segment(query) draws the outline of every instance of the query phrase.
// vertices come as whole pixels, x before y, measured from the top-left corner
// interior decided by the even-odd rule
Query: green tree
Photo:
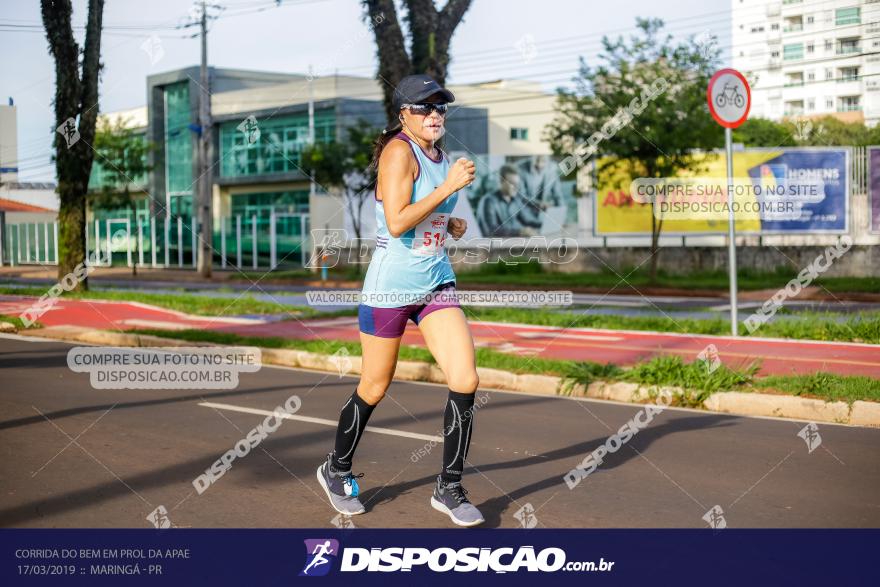
[[[864,146],[875,144],[880,135],[877,128],[870,129],[862,122],[854,122],[850,123],[844,122],[832,116],[826,116],[818,119],[802,120],[797,123],[802,130],[803,139],[799,144],[818,146]]]
[[[362,238],[362,213],[365,203],[372,199],[376,176],[375,172],[370,165],[375,139],[380,131],[362,120],[347,129],[347,140],[342,142],[317,143],[306,148],[302,153],[301,160],[304,167],[311,170],[316,183],[327,188],[339,189],[342,193],[345,205],[351,219],[356,239]]]
[[[733,142],[741,143],[746,147],[770,147],[793,146],[797,144],[795,137],[795,125],[783,123],[761,118],[750,118],[738,128],[733,130]]]
[[[54,158],[58,183],[59,206],[59,246],[58,275],[59,279],[72,272],[76,266],[85,261],[85,210],[88,185],[94,155],[93,146],[98,108],[98,81],[101,68],[100,59],[103,8],[104,0],[89,0],[83,50],[76,42],[71,21],[72,9],[70,0],[41,0],[41,14],[51,54],[55,63],[55,86],[54,105],[55,115]],[[87,281],[83,280],[79,287],[87,288]]]
[[[742,143],[748,147],[830,146],[863,146],[880,144],[880,125],[870,128],[862,122],[845,122],[831,115],[818,118],[809,118],[787,119],[779,122],[760,118],[749,119],[740,127],[733,132],[734,141]]]
[[[675,176],[682,171],[698,172],[702,168],[701,157],[695,150],[716,148],[722,145],[722,128],[711,119],[706,102],[706,87],[716,68],[719,52],[715,40],[690,39],[675,43],[670,35],[662,36],[663,21],[658,19],[637,19],[638,34],[627,39],[602,37],[602,50],[594,66],[582,59],[574,91],[559,90],[554,121],[548,127],[546,135],[556,154],[575,153],[562,162],[574,160],[576,165],[598,152],[611,156],[611,160],[599,166],[599,173],[608,177],[616,171],[626,169],[635,177],[658,178]],[[652,213],[650,274],[652,281],[656,280],[660,237],[663,219]]]
[[[132,191],[132,184],[147,174],[151,169],[147,162],[147,157],[150,146],[143,136],[134,132],[129,126],[129,121],[121,119],[112,124],[106,117],[100,119],[95,136],[94,149],[104,171],[102,181],[92,196],[93,203],[106,208],[127,210],[137,229],[137,205],[144,195],[143,189]],[[137,275],[138,239],[135,238],[132,275]]]

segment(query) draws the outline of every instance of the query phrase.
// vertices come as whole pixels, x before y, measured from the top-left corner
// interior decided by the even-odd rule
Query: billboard
[[[467,153],[450,153],[452,162],[461,156],[474,160],[476,167],[476,178],[473,184],[461,193],[466,197],[460,197],[454,215],[468,218],[461,208],[468,208],[476,223],[469,225],[467,240],[474,238],[495,238],[566,235],[577,228],[577,206],[575,198],[575,180],[565,181],[559,175],[558,161],[550,155],[506,156],[477,156]]]
[[[870,229],[870,233],[880,233],[880,146],[868,148],[869,185]]]
[[[743,206],[744,212],[735,214],[737,233],[768,234],[829,233],[837,234],[848,232],[849,181],[849,150],[842,148],[782,148],[778,149],[749,149],[734,153],[734,175],[740,183],[744,180],[754,185],[756,195],[752,196],[755,206]],[[594,229],[598,236],[622,236],[651,234],[653,206],[633,198],[630,189],[635,177],[620,165],[612,166],[609,171],[601,173],[597,186]],[[727,231],[727,214],[708,218],[686,218],[679,216],[663,220],[662,235],[675,235],[719,234]],[[706,153],[699,176],[716,178],[719,185],[726,185],[726,163],[723,153]],[[773,203],[788,210],[786,214],[765,214],[758,212],[765,205],[768,193],[774,193]],[[800,188],[814,188],[821,185],[819,197],[806,198],[793,195]],[[613,162],[607,158],[602,164]]]

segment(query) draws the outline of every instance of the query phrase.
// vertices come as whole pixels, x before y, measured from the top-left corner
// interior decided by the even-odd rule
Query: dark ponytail
[[[393,138],[397,134],[402,131],[402,125],[399,121],[390,127],[383,130],[375,142],[374,149],[370,169],[375,172],[378,172],[379,161],[381,154],[385,147]]]

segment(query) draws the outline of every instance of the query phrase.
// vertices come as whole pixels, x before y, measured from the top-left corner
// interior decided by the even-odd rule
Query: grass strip
[[[4,322],[13,324],[17,330],[21,330],[27,328],[42,328],[42,326],[38,321],[28,326],[24,325],[20,317],[0,314],[0,322]]]
[[[182,293],[178,294],[153,294],[136,291],[75,291],[63,293],[63,297],[70,299],[86,299],[139,302],[167,309],[195,315],[214,316],[221,316],[251,314],[289,314],[299,318],[328,315],[304,306],[294,306],[271,301],[263,301],[246,294],[238,298],[216,297]],[[0,287],[0,294],[35,296],[43,296],[50,288],[24,287],[20,288]]]
[[[880,401],[880,380],[858,376],[844,376],[821,372],[810,375],[755,377],[760,365],[756,363],[742,369],[731,369],[724,365],[710,370],[706,362],[699,360],[686,364],[679,356],[658,356],[628,368],[615,365],[512,355],[480,347],[476,352],[477,366],[513,372],[559,376],[563,378],[561,394],[571,394],[577,384],[586,386],[595,381],[625,381],[647,386],[673,386],[683,388],[686,393],[677,400],[678,405],[697,407],[715,391],[765,391],[823,399],[827,401]],[[186,341],[300,350],[331,355],[344,348],[350,355],[361,356],[361,345],[356,342],[333,340],[308,340],[273,337],[253,337],[199,330],[168,331],[152,329],[141,329],[130,332]],[[429,351],[423,347],[401,345],[399,359],[411,361],[435,362]]]

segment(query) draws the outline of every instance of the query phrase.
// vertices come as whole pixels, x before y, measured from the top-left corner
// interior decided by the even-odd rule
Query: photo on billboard
[[[550,155],[500,156],[476,155],[454,152],[449,155],[453,161],[462,156],[474,160],[476,165],[476,178],[473,184],[461,192],[465,197],[459,199],[454,215],[474,220],[465,238],[497,238],[543,236],[576,236],[578,222],[576,181],[560,178],[558,171],[558,160]]]

